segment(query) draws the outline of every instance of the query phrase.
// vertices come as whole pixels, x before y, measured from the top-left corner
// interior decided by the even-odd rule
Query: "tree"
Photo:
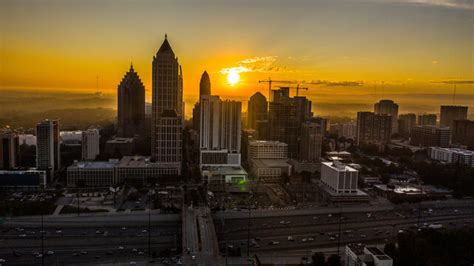
[[[312,265],[315,266],[323,266],[325,262],[325,258],[324,254],[317,252],[313,254],[311,258],[312,258]]]
[[[341,259],[339,255],[334,254],[332,255],[328,258],[327,263],[330,266],[341,266]]]

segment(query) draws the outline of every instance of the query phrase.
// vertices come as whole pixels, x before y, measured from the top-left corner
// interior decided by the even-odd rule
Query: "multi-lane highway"
[[[316,249],[338,247],[350,242],[383,243],[395,239],[400,230],[416,229],[415,225],[426,226],[433,224],[443,224],[443,228],[451,228],[474,227],[474,204],[470,201],[424,203],[419,213],[416,204],[404,208],[384,207],[359,207],[325,208],[298,210],[252,211],[249,232],[248,227],[248,210],[213,214],[198,209],[188,212],[191,223],[182,226],[180,215],[139,212],[112,214],[96,214],[78,217],[73,215],[44,217],[44,242],[42,238],[40,217],[21,217],[9,219],[0,227],[0,258],[7,261],[1,265],[22,265],[41,264],[43,260],[40,255],[44,243],[44,265],[56,264],[93,263],[119,262],[150,261],[148,250],[148,235],[150,235],[151,250],[159,257],[182,252],[181,243],[190,248],[189,260],[195,252],[197,261],[201,261],[199,256],[203,254],[213,254],[208,258],[215,258],[214,237],[212,233],[215,229],[222,256],[226,246],[240,247],[244,256],[246,252],[248,235],[250,240],[250,254],[267,254],[292,255],[299,254],[306,256]],[[175,262],[170,258],[153,260],[173,263],[177,263],[180,259],[175,256]],[[182,230],[196,233],[187,234],[183,242],[181,236]],[[150,217],[151,228],[148,227],[148,217]]]

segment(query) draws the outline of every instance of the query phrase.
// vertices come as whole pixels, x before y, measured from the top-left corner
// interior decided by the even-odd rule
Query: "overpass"
[[[182,237],[183,259],[183,265],[224,265],[224,260],[222,256],[220,256],[218,242],[210,209],[207,207],[200,207],[184,206],[182,213]]]

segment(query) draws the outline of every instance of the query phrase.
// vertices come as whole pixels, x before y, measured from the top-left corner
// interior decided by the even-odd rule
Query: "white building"
[[[100,139],[99,130],[97,129],[89,129],[87,130],[82,132],[82,160],[95,160],[96,158],[99,154],[99,137]]]
[[[277,141],[256,140],[248,142],[248,159],[252,174],[261,181],[266,182],[279,182],[283,174],[291,175],[292,171],[292,167],[288,162],[288,145],[285,143]]]
[[[208,166],[240,166],[241,162],[240,156],[241,144],[241,103],[233,101],[221,101],[218,96],[206,95],[202,95],[200,105],[200,120],[199,118],[200,128],[200,168]]]
[[[393,259],[387,255],[382,251],[378,248],[374,246],[369,247],[362,244],[350,244],[345,247],[345,266],[367,266],[371,265],[376,266],[393,266]]]
[[[474,151],[466,150],[467,149],[453,148],[431,147],[429,149],[429,155],[431,159],[450,164],[464,164],[474,168]]]
[[[62,131],[60,132],[60,136],[61,144],[69,145],[72,144],[80,144],[82,140],[82,131],[78,130],[76,131]]]
[[[357,193],[358,172],[357,170],[342,163],[338,161],[334,161],[332,162],[322,162],[321,169],[321,181],[327,188],[331,190],[337,194],[346,194]]]
[[[19,144],[21,145],[25,144],[26,145],[32,146],[36,146],[36,136],[32,134],[19,134]]]

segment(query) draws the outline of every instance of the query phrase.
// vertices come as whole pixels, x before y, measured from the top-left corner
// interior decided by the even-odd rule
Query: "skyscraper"
[[[412,113],[408,113],[410,114],[403,114],[399,115],[398,123],[399,129],[399,133],[402,134],[410,134],[410,133],[412,129],[416,124],[416,115]]]
[[[200,103],[203,95],[204,96],[211,95],[211,87],[210,78],[206,70],[204,72],[201,77],[200,84],[200,90],[199,99],[197,103],[195,105],[193,109],[193,128],[198,131],[199,131],[200,126]]]
[[[453,139],[453,143],[464,145],[468,146],[470,148],[474,148],[474,121],[470,120],[456,120],[455,119],[454,124],[452,131]]]
[[[99,154],[99,137],[100,139],[99,130],[97,129],[89,129],[87,130],[82,132],[82,144],[81,142],[82,150],[82,160],[95,160],[96,158]]]
[[[131,65],[129,70],[125,75],[118,86],[118,94],[117,133],[118,137],[133,137],[136,135],[143,135],[145,126],[145,88],[137,73],[133,70],[133,65]]]
[[[441,147],[449,147],[451,138],[451,129],[448,127],[441,127],[431,126],[417,126],[412,129],[410,141],[411,144],[417,146],[430,147],[434,146]]]
[[[425,125],[429,125],[436,126],[437,124],[437,115],[435,114],[420,114],[422,115],[418,115],[418,118],[417,125],[423,126]]]
[[[13,169],[17,167],[19,163],[19,138],[18,134],[9,128],[4,128],[6,129],[0,130],[0,169]]]
[[[356,141],[357,145],[364,144],[385,144],[390,141],[392,122],[392,116],[388,115],[378,115],[371,112],[358,112],[357,117],[357,128]]]
[[[457,120],[463,120],[467,119],[468,106],[441,106],[440,111],[440,126],[443,127],[449,127],[452,129],[454,125],[454,121]]]
[[[165,34],[165,39],[158,51],[153,59],[152,66],[152,134],[151,153],[153,158],[158,162],[173,164],[178,171],[178,175],[181,175],[182,146],[182,133],[183,119],[182,121],[183,101],[182,70]]]
[[[258,120],[259,121],[263,121],[268,119],[268,105],[267,100],[265,96],[259,92],[257,92],[251,96],[248,102],[247,127],[253,129],[257,129]]]
[[[207,72],[208,71],[204,71],[201,77],[200,82],[200,97],[204,95],[211,95],[211,87],[210,78]]]
[[[221,101],[218,96],[204,95],[201,97],[200,110],[200,166],[209,165],[233,165],[240,166],[241,138],[241,103],[234,101]]]
[[[398,133],[398,112],[399,106],[394,101],[385,99],[386,100],[381,100],[377,103],[374,106],[374,113],[378,115],[390,115],[392,120],[392,125],[391,130],[391,134]]]
[[[301,137],[300,135],[299,159],[303,161],[310,162],[319,162],[321,155],[322,147],[322,143],[324,131],[320,123],[313,122],[309,121],[302,124]]]
[[[60,169],[60,141],[59,120],[45,120],[37,124],[36,129],[37,145],[36,150],[36,154],[37,168],[40,170],[46,170],[48,174],[48,180],[52,177],[55,171]]]

